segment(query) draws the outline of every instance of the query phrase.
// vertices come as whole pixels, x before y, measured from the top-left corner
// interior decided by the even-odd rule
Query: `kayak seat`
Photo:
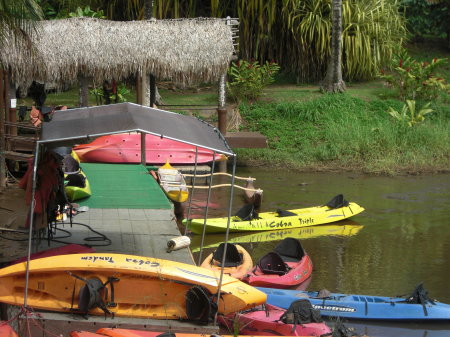
[[[249,221],[255,219],[259,219],[258,214],[255,209],[254,204],[246,204],[242,207],[236,212],[235,216],[238,217],[239,220],[235,220],[238,221]]]
[[[80,169],[79,162],[69,154],[67,155],[65,155],[62,161],[63,167],[63,172],[67,174],[78,173]]]
[[[241,253],[240,253],[235,245],[231,243],[227,243],[227,249],[225,259],[225,263],[224,267],[235,267],[241,265],[243,262],[243,257]],[[221,266],[225,249],[225,243],[221,243],[218,248],[214,251],[213,256],[211,262],[215,261],[217,262],[219,266]]]
[[[286,324],[294,324],[294,329],[297,324],[319,323],[323,322],[319,309],[314,309],[310,301],[306,299],[300,299],[291,303],[289,307],[281,317],[280,316],[280,321]]]
[[[325,205],[330,208],[330,210],[338,208],[345,207],[349,206],[349,202],[346,200],[344,198],[343,194],[339,194],[334,197],[327,203]]]
[[[289,211],[278,209],[276,210],[278,211],[276,211],[278,215],[278,217],[283,217],[294,216],[298,214]]]
[[[66,186],[71,186],[83,188],[86,186],[85,179],[85,178],[82,174],[78,173],[73,173],[75,174],[70,174],[64,179],[68,181],[67,182]]]
[[[265,255],[258,261],[257,265],[261,270],[264,274],[284,275],[285,274],[290,270],[279,254],[275,252],[270,252]]]
[[[299,240],[289,237],[284,239],[275,247],[274,251],[280,255],[284,262],[297,262],[301,260],[305,256],[305,252]]]
[[[189,320],[194,320],[201,324],[208,324],[210,320],[214,317],[217,311],[217,305],[212,301],[212,297],[208,290],[201,286],[197,285],[192,287],[187,291],[185,299],[186,299],[186,315]]]

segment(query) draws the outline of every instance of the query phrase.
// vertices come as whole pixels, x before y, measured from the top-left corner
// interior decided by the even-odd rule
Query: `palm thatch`
[[[81,17],[60,20],[40,21],[31,37],[34,52],[30,54],[25,46],[19,46],[10,33],[0,44],[0,64],[11,71],[12,79],[18,84],[27,84],[34,80],[42,82],[73,82],[80,76],[89,76],[100,82],[106,79],[121,79],[136,73],[151,73],[160,78],[169,78],[178,83],[186,84],[202,81],[216,81],[226,71],[234,50],[231,29],[223,20],[202,18],[192,19],[136,21],[122,22]]]

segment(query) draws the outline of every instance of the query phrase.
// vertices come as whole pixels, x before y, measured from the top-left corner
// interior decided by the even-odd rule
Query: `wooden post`
[[[89,86],[89,81],[87,77],[83,75],[79,75],[78,77],[79,81],[79,106],[82,107],[86,107],[89,105],[88,101],[89,95],[89,91],[88,84]]]
[[[4,82],[5,76],[4,70],[0,68],[0,190],[6,188],[6,181],[5,152],[4,154],[5,148],[5,124],[4,126],[5,118],[5,106],[6,108],[5,99],[5,91]]]
[[[141,163],[145,168],[146,164],[146,133],[142,132],[141,133]]]
[[[144,105],[142,103],[142,81],[140,73],[137,73],[136,76],[136,103],[140,105]]]
[[[150,86],[150,99],[149,106],[153,108],[156,102],[156,79],[154,75],[150,74],[149,84]]]
[[[218,95],[219,97],[217,113],[218,111],[218,127],[220,132],[225,136],[227,131],[227,112],[225,108],[226,97],[225,86],[226,77],[224,73],[220,78],[219,82]]]

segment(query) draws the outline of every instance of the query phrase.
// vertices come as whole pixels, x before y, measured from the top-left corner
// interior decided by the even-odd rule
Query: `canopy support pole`
[[[25,286],[24,303],[24,307],[28,306],[27,305],[28,296],[29,278],[29,269],[31,254],[31,250],[34,225],[34,218],[35,200],[37,172],[37,166],[39,154],[39,142],[36,142],[35,150],[35,154],[33,164],[32,187],[31,201],[29,215],[29,231],[28,246],[26,268],[26,279]]]
[[[221,287],[223,281],[224,267],[226,259],[227,245],[228,245],[229,233],[231,218],[232,209],[233,201],[233,196],[235,179],[236,161],[236,155],[234,155],[233,157],[232,180],[231,182],[230,195],[228,213],[227,227],[225,235],[225,239],[224,252],[222,257],[221,266],[220,278],[218,287],[217,296],[217,307],[220,307],[219,306]],[[214,325],[218,324],[217,323],[217,314],[216,312],[214,319]]]
[[[195,162],[194,169],[194,175],[192,179],[192,187],[190,195],[189,202],[187,218],[185,230],[184,235],[186,236],[187,234],[189,223],[192,206],[192,201],[195,187],[197,171],[198,157],[198,146],[196,146]]]
[[[207,217],[209,209],[210,198],[211,196],[212,187],[215,165],[216,160],[215,159],[216,155],[216,151],[214,151],[213,154],[213,160],[211,170],[210,180],[209,185],[207,197],[207,201],[205,209],[204,220],[202,235],[200,247],[200,251],[198,261],[198,265],[201,265],[204,242],[205,237],[206,233],[206,227]]]
[[[141,163],[145,168],[146,164],[146,133],[142,132],[141,133]]]

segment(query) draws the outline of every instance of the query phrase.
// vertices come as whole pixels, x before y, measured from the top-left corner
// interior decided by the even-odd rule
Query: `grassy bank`
[[[238,149],[238,156],[242,164],[284,167],[301,170],[354,170],[375,173],[391,174],[406,173],[438,172],[449,171],[450,145],[450,110],[448,105],[433,105],[434,112],[421,124],[411,128],[395,120],[386,112],[390,106],[398,110],[404,104],[398,100],[386,99],[364,99],[348,93],[336,95],[319,95],[310,100],[287,102],[260,103],[251,105],[242,105],[240,111],[249,130],[260,132],[268,137],[269,149]]]

